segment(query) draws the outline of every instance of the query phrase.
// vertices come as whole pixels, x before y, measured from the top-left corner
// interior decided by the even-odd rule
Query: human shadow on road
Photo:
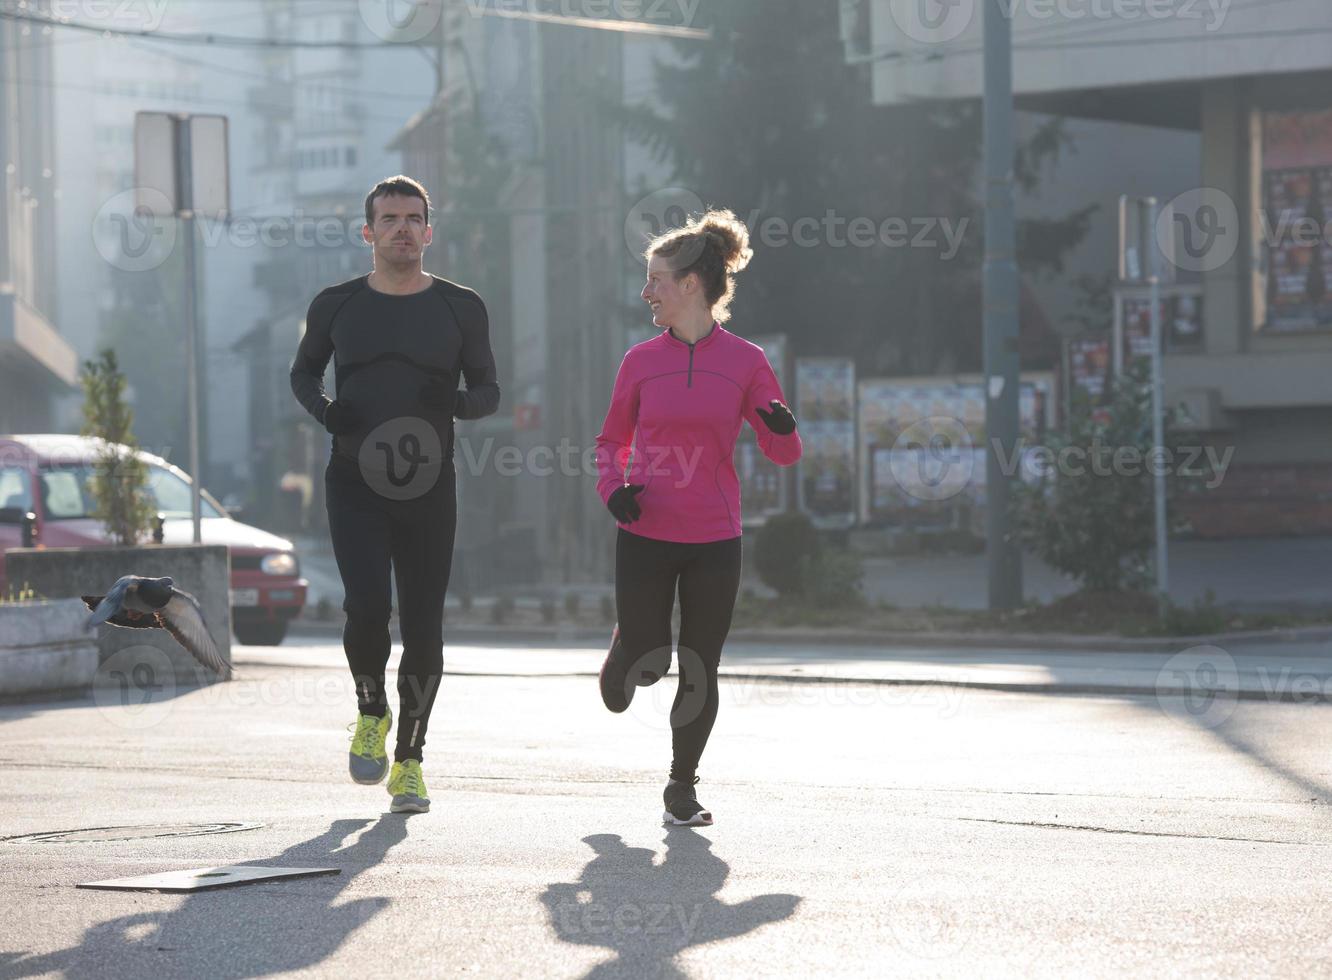
[[[359,929],[390,904],[390,898],[375,896],[334,904],[360,872],[382,863],[388,851],[407,836],[407,817],[385,813],[377,823],[367,819],[336,820],[324,834],[295,845],[272,858],[234,863],[296,867],[340,867],[339,875],[265,884],[245,885],[188,894],[175,910],[133,914],[90,925],[76,946],[45,955],[0,953],[0,976],[16,978],[57,972],[68,978],[98,978],[108,976],[206,976],[212,978],[249,978],[315,967],[336,953]],[[107,892],[83,891],[89,914],[95,916],[98,902]],[[339,850],[342,841],[364,826],[355,842]]]
[[[576,882],[550,884],[541,897],[558,938],[566,943],[610,949],[617,957],[592,969],[585,980],[608,980],[621,977],[670,979],[687,977],[675,960],[685,949],[739,936],[792,915],[801,898],[787,894],[768,894],[735,904],[725,904],[716,897],[729,875],[729,866],[712,852],[712,842],[694,831],[674,828],[667,832],[665,862],[656,865],[652,849],[627,847],[618,835],[598,834],[583,839],[596,853]]]

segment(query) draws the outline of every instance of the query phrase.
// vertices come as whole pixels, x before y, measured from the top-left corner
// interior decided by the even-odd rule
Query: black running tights
[[[390,500],[364,483],[354,469],[332,461],[325,475],[329,531],[345,591],[344,647],[355,684],[360,712],[383,717],[386,709],[385,677],[390,648],[389,620],[392,609],[390,563],[396,579],[403,651],[398,673],[399,707],[395,761],[421,760],[430,714],[442,676],[442,620],[451,567],[456,527],[455,473],[451,461],[442,467],[438,482],[424,495],[408,500]]]
[[[620,529],[617,538],[615,583],[621,652],[627,665],[654,651],[668,660],[672,643],[672,615],[678,586],[681,616],[678,656],[679,681],[671,713],[673,752],[671,779],[692,781],[718,713],[719,696],[717,678],[722,648],[729,631],[740,580],[742,547],[740,538],[700,544],[668,542],[642,537]]]

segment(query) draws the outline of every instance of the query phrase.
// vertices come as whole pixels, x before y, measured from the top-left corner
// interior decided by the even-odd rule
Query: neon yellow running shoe
[[[372,786],[382,781],[388,769],[388,761],[385,748],[386,737],[392,726],[392,712],[388,708],[382,718],[363,714],[358,715],[349,756],[349,772],[354,782]]]
[[[387,787],[388,792],[392,795],[391,812],[428,812],[430,804],[420,762],[412,759],[394,763]]]

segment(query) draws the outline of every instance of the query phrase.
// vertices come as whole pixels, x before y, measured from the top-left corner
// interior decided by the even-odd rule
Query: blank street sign
[[[206,868],[187,869],[150,875],[79,884],[78,888],[106,890],[181,892],[191,892],[249,883],[339,874],[340,868],[298,868],[234,865]]]
[[[135,121],[135,185],[141,189],[137,205],[148,210],[155,218],[169,218],[182,209],[192,210],[201,217],[216,218],[224,216],[229,209],[228,124],[225,115],[183,115],[155,112],[138,112]],[[178,169],[177,129],[187,118],[189,126],[190,170],[190,199],[185,201],[180,200],[181,184]]]

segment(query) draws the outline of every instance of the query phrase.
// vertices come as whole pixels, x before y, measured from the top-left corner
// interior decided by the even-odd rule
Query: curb
[[[1297,643],[1332,640],[1332,626],[1314,626],[1190,636],[1139,637],[1133,638],[1108,635],[941,632],[921,633],[826,629],[766,629],[744,628],[730,631],[729,639],[735,641],[793,645],[837,643],[843,645],[898,649],[904,648],[1027,649],[1071,652],[1150,652],[1201,645],[1234,645],[1263,642]],[[451,627],[445,623],[446,642],[567,644],[586,643],[597,646],[606,644],[610,630],[580,627],[470,626]],[[291,626],[293,632],[341,637],[343,627],[340,622],[297,619]],[[400,642],[396,621],[390,627],[395,641]]]
[[[1102,683],[1082,681],[1056,682],[1028,682],[962,678],[952,679],[933,677],[871,676],[848,674],[834,675],[721,668],[719,679],[736,682],[813,685],[858,685],[889,688],[957,689],[1033,695],[1062,695],[1116,697],[1128,696],[1165,698],[1180,697],[1195,698],[1203,694],[1247,702],[1332,704],[1332,689],[1306,693],[1289,690],[1273,691],[1258,687],[1210,690],[1184,685],[1136,684],[1110,681]],[[497,679],[572,678],[592,678],[599,675],[593,670],[555,670],[547,672],[522,672],[455,670],[444,669],[444,677]],[[293,661],[246,661],[242,659],[235,666],[282,667],[286,669],[318,669]]]

